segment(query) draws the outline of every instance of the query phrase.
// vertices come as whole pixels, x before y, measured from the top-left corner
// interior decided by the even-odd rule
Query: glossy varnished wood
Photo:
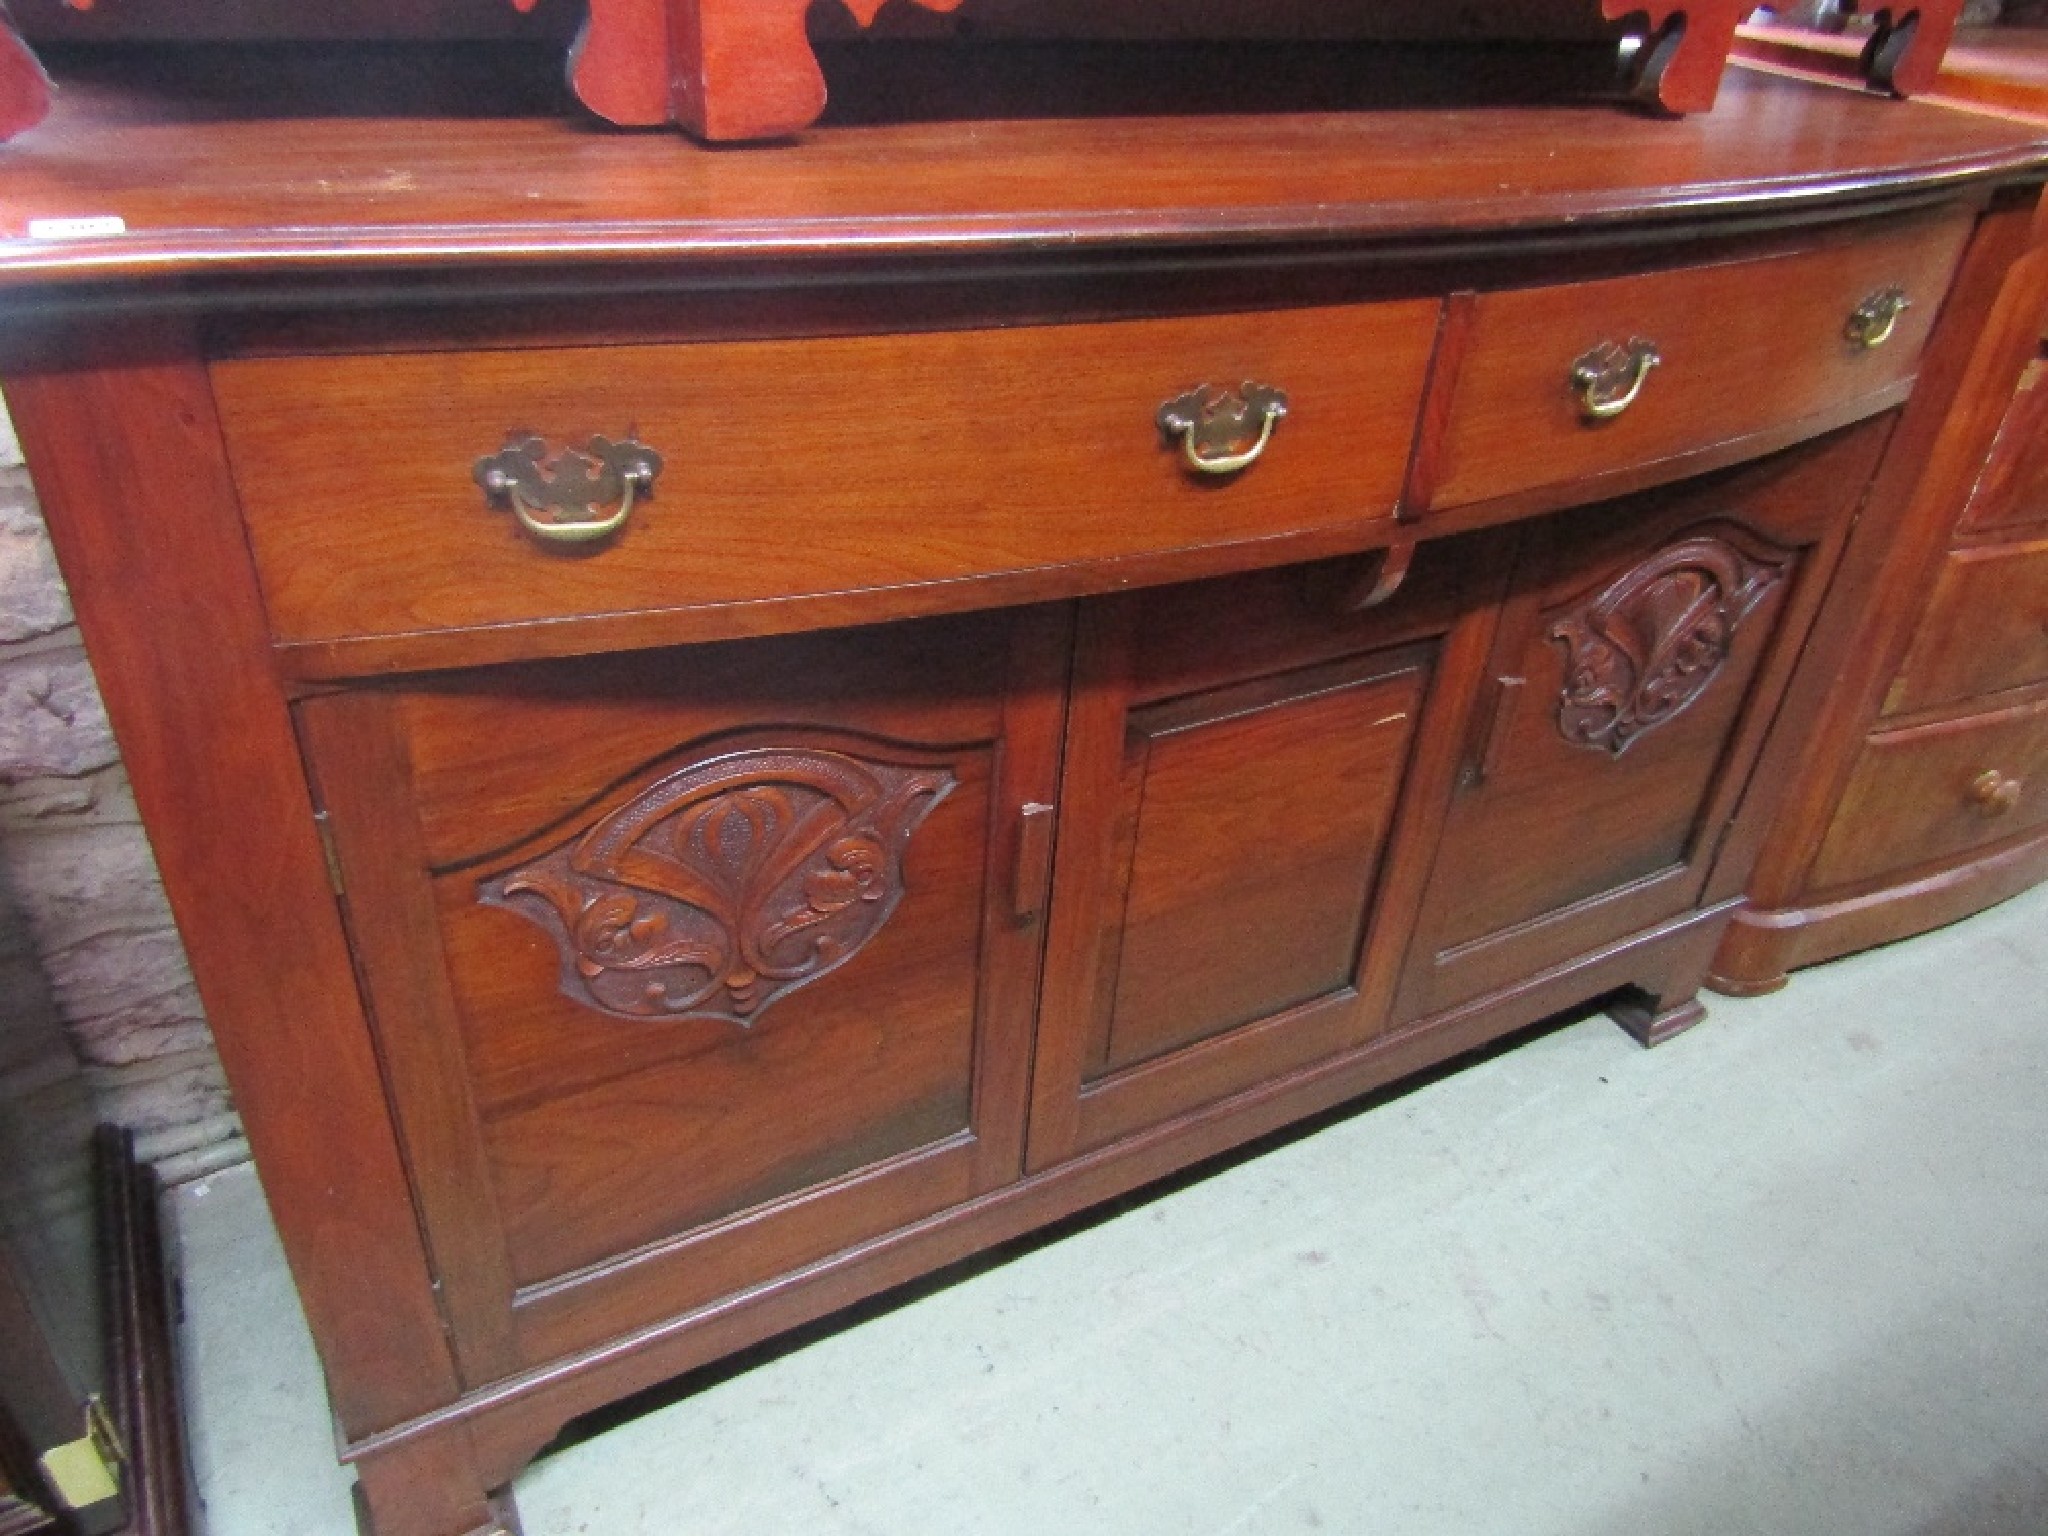
[[[434,263],[504,267],[534,261],[727,262],[752,256],[802,263],[894,256],[1338,241],[1380,242],[1611,226],[1652,217],[1774,214],[2022,171],[2034,160],[2034,130],[1748,76],[1730,79],[1719,109],[1677,122],[1642,120],[1602,107],[1091,120],[995,121],[852,128],[752,155],[715,154],[670,137],[612,135],[545,118],[433,117],[199,121],[161,84],[154,98],[89,84],[67,90],[50,120],[7,147],[6,197],[26,217],[118,215],[129,231],[120,237],[0,242],[0,282],[82,284],[194,275],[415,270]]]
[[[209,392],[184,326],[129,327],[118,344],[13,355],[6,401],[35,464],[40,494],[67,572],[174,910],[182,914],[191,961],[221,1049],[242,1087],[239,1106],[259,1157],[295,1194],[280,1212],[309,1314],[324,1345],[337,1414],[351,1433],[366,1433],[422,1411],[455,1387],[439,1311],[409,1210],[411,1196],[384,1110],[382,1074],[365,1031],[296,747],[267,647]],[[166,700],[201,709],[236,745],[226,756],[213,736],[192,732]],[[177,640],[129,622],[149,610],[180,613]]]
[[[2037,699],[1991,713],[1874,734],[1856,763],[1830,831],[1817,854],[1812,876],[1812,889],[1825,894],[1844,892],[1890,872],[1922,872],[1935,861],[1973,854],[2035,831],[2048,819],[2048,701]]]
[[[1258,541],[1390,518],[1400,492],[1437,315],[1434,303],[1410,303],[1232,316],[802,341],[241,361],[216,364],[215,381],[269,611],[281,642],[298,643],[548,621],[590,613],[717,609],[802,597],[928,585]],[[515,435],[537,434],[558,450],[632,431],[667,458],[659,481],[618,535],[602,544],[550,549],[487,501],[470,468]],[[1163,403],[1203,385],[1236,391],[1249,382],[1283,389],[1288,408],[1260,462],[1230,477],[1198,472],[1155,420]],[[333,472],[326,423],[342,419],[379,448],[375,490]]]
[[[1403,988],[1400,1017],[1422,1017],[1491,991],[1517,976],[1676,914],[1697,903],[1769,721],[1750,701],[1772,696],[1792,667],[1889,426],[1880,421],[1738,472],[1531,525],[1521,571],[1505,607],[1490,669],[1497,685],[1472,715],[1460,781],[1433,870]],[[1643,580],[1641,607],[1620,606],[1609,622],[1588,615]],[[1691,563],[1693,550],[1733,571],[1742,596]],[[1701,601],[1721,606],[1690,641],[1658,624],[1702,625]],[[1605,701],[1589,715],[1572,701],[1596,695]],[[1667,713],[1632,713],[1653,696]],[[1608,647],[1617,639],[1634,650],[1628,663]]]
[[[1883,713],[1892,717],[2048,680],[2048,540],[1972,547],[1950,554],[1932,591],[1919,632],[1886,697]]]
[[[8,319],[49,318],[48,350],[17,349],[5,372],[293,1255],[378,1536],[470,1536],[500,1517],[493,1493],[570,1416],[1589,998],[1614,997],[1647,1039],[1685,1025],[1802,748],[1794,705],[1858,670],[1884,549],[1829,571],[1879,458],[1862,546],[1897,538],[1937,427],[1901,399],[1918,386],[1951,399],[2033,200],[2034,131],[1749,79],[1710,117],[1656,124],[1603,109],[1470,107],[849,125],[742,158],[533,118],[293,113],[255,125],[173,104],[115,107],[91,84],[0,163],[10,208],[123,216],[131,232],[97,242],[0,240]],[[1725,369],[1672,426],[1551,471],[1470,477],[1463,411],[1528,423],[1486,393],[1521,331],[1488,328],[1488,301],[1543,290],[1568,330],[1637,282],[1688,313],[1766,298],[1777,273],[1801,314],[1758,344],[1780,384]],[[530,546],[469,475],[521,428],[573,445],[633,427],[669,460],[621,541],[568,560]],[[1159,402],[1199,383],[1279,386],[1292,403],[1263,462],[1197,490],[1157,427]],[[1973,220],[1955,296],[1922,304],[1864,383],[1816,317],[1902,261],[1935,289]],[[1631,742],[1600,700],[1621,651],[1673,665],[1687,708],[1624,686]],[[129,312],[170,306],[204,323],[136,327]]]
[[[1053,801],[1067,612],[1057,608],[872,632],[865,645],[832,637],[450,678],[408,690],[312,698],[299,710],[334,831],[379,1032],[403,1067],[394,1084],[435,1252],[453,1257],[444,1270],[473,1381],[488,1381],[765,1278],[1014,1178],[1022,1155],[1022,1100],[1041,928],[1012,901],[1024,806]],[[479,893],[686,765],[761,750],[832,753],[931,773],[945,784],[934,808],[906,835],[902,905],[831,974],[742,1018],[606,1016],[583,990],[564,991],[559,944],[522,912]],[[731,800],[745,820],[725,823],[773,857],[779,801]],[[392,826],[390,807],[410,807],[416,830]]]
[[[1758,795],[1777,799],[1776,810],[1749,816],[1724,853],[1722,880],[1753,858],[1749,909],[1738,915],[1713,967],[1716,987],[1751,993],[1782,984],[1787,968],[1920,931],[2020,889],[2013,860],[1981,879],[1967,865],[1976,857],[1967,838],[1955,847],[1963,862],[1934,873],[1904,857],[1892,867],[1902,885],[1888,898],[1868,889],[1849,895],[1817,885],[1816,863],[1824,842],[1867,849],[1890,838],[1882,805],[1861,829],[1843,825],[1843,797],[1866,752],[1866,740],[1923,625],[1923,615],[1972,498],[2029,363],[2039,352],[2043,313],[2048,311],[2048,259],[2040,252],[2037,195],[2016,194],[2003,201],[1974,235],[1895,444],[1876,477],[1829,603],[1817,622],[1808,663],[1793,680],[1782,724],[1768,747]],[[1858,866],[1866,884],[1878,877],[1874,863]]]
[[[1836,410],[1859,397],[1874,397],[1913,373],[1970,225],[1968,219],[1953,214],[1881,235],[1826,242],[1802,254],[1590,283],[1480,294],[1433,485],[1432,506],[1448,507],[1558,483],[1577,483]],[[1573,364],[1602,343],[1624,348],[1634,339],[1653,345],[1662,361],[1649,371],[1633,404],[1612,419],[1590,420],[1572,386]],[[1851,313],[1872,294],[1896,286],[1914,304],[1881,347],[1865,348],[1845,334]]]
[[[1434,806],[1447,790],[1445,727],[1470,691],[1501,570],[1500,541],[1466,540],[1431,549],[1396,599],[1363,614],[1345,606],[1351,578],[1344,562],[1177,588],[1090,605],[1077,639],[1073,706],[1062,785],[1063,813],[1033,1085],[1030,1166],[1040,1169],[1357,1044],[1380,1030]]]
[[[1959,529],[1967,534],[1992,535],[2005,530],[2020,531],[2048,520],[2048,361],[2036,358],[2023,373],[1960,520]]]

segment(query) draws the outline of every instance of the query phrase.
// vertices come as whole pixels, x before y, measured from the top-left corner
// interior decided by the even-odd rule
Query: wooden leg
[[[1610,1017],[1643,1046],[1655,1046],[1696,1025],[1707,1015],[1698,997],[1725,927],[1719,923],[1707,925],[1688,937],[1662,977],[1639,985],[1608,1006]]]
[[[1642,1045],[1648,1047],[1657,1045],[1697,1024],[1706,1016],[1706,1009],[1695,995],[1688,995],[1675,1002],[1667,1004],[1645,993],[1617,1001],[1609,1006],[1610,1017]]]
[[[490,1490],[483,1486],[466,1432],[459,1428],[362,1459],[357,1464],[356,1509],[362,1536],[522,1536],[509,1489]]]

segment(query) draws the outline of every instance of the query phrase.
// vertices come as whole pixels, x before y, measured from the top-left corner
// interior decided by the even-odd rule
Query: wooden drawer
[[[1968,231],[1967,218],[1945,217],[1781,256],[1569,285],[1482,294],[1472,301],[1464,356],[1435,476],[1434,507],[1443,508],[1635,471],[1628,483],[1670,478],[1687,467],[1680,461],[1646,474],[1646,468],[1756,439],[1780,443],[1807,421],[1817,430],[1862,415],[1912,376]],[[1595,420],[1574,380],[1575,367],[1605,345],[1619,356],[1639,341],[1655,350],[1635,400],[1616,414]],[[1868,347],[1850,337],[1851,318],[1866,301],[1896,287],[1911,303],[1882,344]],[[1621,363],[1614,388],[1599,391],[1596,403],[1612,407],[1636,369]]]
[[[2023,544],[1964,550],[1951,555],[1939,577],[1913,645],[1886,701],[1885,713],[1899,714],[2048,679],[2048,540]]]
[[[938,583],[1256,541],[1300,529],[1339,528],[1390,516],[1402,482],[1439,309],[1430,301],[1162,320],[844,338],[222,361],[212,374],[274,633],[284,642],[414,633],[618,613],[694,609]],[[544,544],[484,493],[472,471],[514,437],[538,436],[555,449],[634,434],[666,460],[651,493],[614,535],[586,543]],[[1288,407],[1260,461],[1233,475],[1197,472],[1157,420],[1162,404],[1203,384],[1234,388],[1250,381],[1284,390]]]
[[[1822,890],[1849,886],[1984,849],[2048,822],[2048,699],[1990,714],[1874,735],[1865,746],[1814,867],[1814,885]]]
[[[2048,521],[2048,361],[2037,359],[2026,368],[1959,525],[1965,532],[1978,532]]]

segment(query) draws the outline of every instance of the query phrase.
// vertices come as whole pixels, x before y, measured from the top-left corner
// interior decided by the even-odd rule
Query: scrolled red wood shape
[[[945,769],[873,762],[836,751],[794,748],[743,751],[701,761],[666,776],[571,841],[479,887],[479,901],[520,914],[550,932],[562,950],[561,991],[572,1000],[617,1018],[715,1020],[747,1027],[781,997],[830,973],[858,953],[886,924],[904,896],[902,856],[914,831],[957,782]]]
[[[586,24],[570,57],[570,83],[589,110],[615,123],[643,127],[675,121],[699,137],[721,141],[772,139],[797,133],[814,123],[826,105],[826,86],[810,44],[805,20],[812,0],[592,0]],[[870,25],[887,0],[840,0],[863,27]],[[956,10],[963,0],[914,0],[929,11]]]
[[[40,122],[48,113],[51,103],[51,86],[42,66],[0,9],[0,142],[9,139]]]
[[[1632,67],[1634,93],[1639,99],[1676,115],[1711,110],[1740,24],[1756,7],[1756,0],[1601,0],[1603,17],[1619,22],[1633,15],[1646,15],[1650,24]]]
[[[1922,93],[1935,84],[1941,65],[1960,20],[1964,0],[1917,0],[1913,3],[1888,4],[1872,3],[1853,4],[1850,8],[1873,17],[1877,28],[1862,63],[1871,84],[1904,97]]]
[[[1590,601],[1555,620],[1549,634],[1567,648],[1565,679],[1558,710],[1558,728],[1568,743],[1620,757],[1637,739],[1674,719],[1706,692],[1727,662],[1739,629],[1790,570],[1791,554],[1757,548],[1747,554],[1721,535],[1701,533],[1673,544],[1621,576]]]

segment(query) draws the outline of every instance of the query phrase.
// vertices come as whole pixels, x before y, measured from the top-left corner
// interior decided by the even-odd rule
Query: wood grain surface
[[[0,282],[77,284],[187,276],[569,262],[725,262],[752,257],[791,261],[1172,247],[1193,242],[1262,247],[1305,241],[1378,242],[1595,227],[1651,217],[1791,214],[1802,208],[2026,172],[2041,156],[2041,129],[1749,76],[1731,77],[1718,110],[1675,121],[1637,119],[1607,107],[1485,108],[1220,117],[1015,119],[848,128],[744,155],[706,151],[674,137],[606,133],[547,118],[436,115],[425,105],[400,118],[299,116],[255,122],[203,115],[165,79],[147,87],[73,84],[46,122],[10,145],[0,171],[0,196],[14,215],[0,248]],[[99,238],[25,239],[28,218],[121,217],[127,233]]]
[[[221,362],[214,379],[276,634],[288,643],[500,625],[597,613],[692,609],[934,583],[1230,544],[1390,518],[1401,487],[1437,315],[1428,302],[1183,319],[796,341]],[[537,433],[556,451],[633,431],[667,459],[659,481],[614,540],[562,550],[541,545],[478,488],[470,469],[513,437]],[[1249,381],[1283,389],[1288,408],[1260,462],[1224,478],[1195,471],[1155,419],[1163,404],[1201,385],[1237,391]],[[374,485],[334,474],[327,423],[341,419],[378,450]]]

